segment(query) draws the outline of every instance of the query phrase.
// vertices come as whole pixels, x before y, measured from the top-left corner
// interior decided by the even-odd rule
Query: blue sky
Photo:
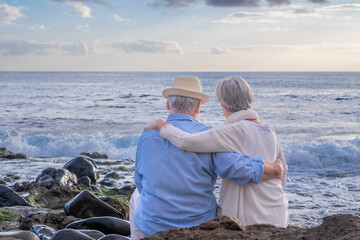
[[[181,71],[360,71],[360,2],[352,0],[31,0],[0,0],[0,71]]]

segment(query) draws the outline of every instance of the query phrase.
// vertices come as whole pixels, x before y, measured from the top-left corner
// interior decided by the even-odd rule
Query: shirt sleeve
[[[173,126],[174,125],[169,124],[161,128],[160,132],[160,136],[164,137],[177,147],[184,150],[194,152],[208,153],[213,152],[238,152],[238,149],[234,143],[238,142],[237,136],[233,134],[234,132],[234,125],[230,125],[222,126],[205,131],[200,132],[191,134]]]
[[[264,169],[264,163],[262,158],[258,157],[251,157],[237,153],[214,153],[213,159],[214,163],[214,171],[222,178],[230,179],[234,181],[238,184],[257,183],[261,181]]]

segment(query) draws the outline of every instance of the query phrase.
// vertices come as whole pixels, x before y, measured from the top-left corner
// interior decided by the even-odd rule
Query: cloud
[[[50,28],[45,26],[46,25],[34,25],[29,28],[32,30],[40,30],[45,31],[50,30]]]
[[[21,7],[17,7],[11,6],[5,3],[1,4],[0,5],[0,26],[9,25],[11,24],[19,18],[21,18],[25,17],[25,15],[21,13],[21,10],[25,8]]]
[[[360,4],[341,4],[339,5],[335,5],[324,7],[321,9],[328,11],[360,11]]]
[[[96,53],[95,49],[91,45],[90,47],[86,44],[81,42],[79,43],[59,42],[55,41],[36,41],[22,40],[18,41],[14,40],[1,41],[0,39],[0,56],[16,56],[35,55],[40,56],[53,54],[56,55],[62,55],[81,56]]]
[[[77,13],[83,18],[92,18],[91,14],[91,10],[88,6],[81,2],[79,2],[65,1],[64,3],[74,8]]]
[[[188,6],[190,4],[195,3],[200,1],[198,0],[155,0],[151,5],[155,7],[181,7]]]
[[[329,1],[325,0],[309,0],[309,2],[322,4],[325,3],[329,3]]]
[[[270,7],[277,6],[286,5],[290,5],[291,3],[291,1],[289,0],[267,0],[267,3],[268,1]]]
[[[121,49],[127,53],[141,52],[144,53],[167,54],[168,53],[180,54],[183,52],[181,48],[178,44],[177,42],[169,41],[164,41],[144,40],[139,40],[135,41],[124,41],[114,42],[112,45],[113,48],[117,48]]]
[[[221,7],[243,7],[254,6],[258,6],[260,2],[260,0],[206,0],[205,3],[210,6]]]
[[[89,31],[90,31],[89,25],[87,23],[85,24],[80,24],[74,27],[74,29],[80,31],[80,30],[88,32]]]
[[[68,2],[76,2],[85,3],[87,4],[92,3],[101,5],[111,7],[111,6],[107,1],[103,0],[53,0],[53,1],[65,3]]]
[[[121,17],[116,14],[112,14],[112,19],[113,17],[116,21],[124,23],[131,23],[131,20],[129,19],[125,19]]]

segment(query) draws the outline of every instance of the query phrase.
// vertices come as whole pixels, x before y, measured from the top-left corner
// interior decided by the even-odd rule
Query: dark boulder
[[[105,236],[102,232],[95,230],[77,230],[89,236],[89,237],[93,237],[92,238],[97,240],[98,239],[103,238],[101,237]]]
[[[121,235],[115,234],[111,234],[107,235],[99,239],[100,240],[131,240],[129,239],[131,238],[127,237]]]
[[[129,221],[113,217],[93,217],[95,218],[90,218],[74,222],[66,226],[66,228],[79,229],[92,229],[100,231],[106,235],[111,234],[117,234],[125,236],[129,236],[130,234],[130,225]]]
[[[0,207],[19,206],[31,206],[25,199],[8,187],[4,185],[0,185]]]
[[[72,240],[70,239],[77,240],[94,240],[93,238],[79,231],[72,229],[62,229],[55,233],[51,239],[52,240]]]
[[[79,155],[83,155],[94,159],[108,159],[108,156],[105,154],[101,154],[97,152],[90,153],[84,152],[83,152]]]
[[[122,176],[118,173],[116,172],[112,172],[107,174],[106,174],[104,178],[105,178],[120,179],[121,177]]]
[[[93,159],[87,157],[81,156],[80,156],[73,159],[66,163],[63,167],[64,168],[75,174],[78,178],[85,176],[89,177],[92,183],[95,184],[97,179],[99,178],[99,173],[96,165]]]
[[[100,184],[107,186],[115,186],[117,183],[117,181],[113,179],[109,178],[107,178],[103,179],[101,182],[100,180]]]
[[[26,155],[21,153],[16,153],[16,154],[10,151],[5,148],[0,148],[0,158],[9,159],[28,159]]]
[[[52,237],[56,232],[56,230],[48,226],[44,225],[33,225],[30,229],[30,231],[34,232],[39,238],[41,240],[50,240]]]
[[[34,232],[26,231],[11,231],[7,232],[0,232],[0,239],[15,240],[39,240],[39,239],[36,234],[32,233]]]
[[[78,184],[81,184],[87,187],[90,187],[91,185],[91,181],[89,177],[88,176],[84,176],[78,179]]]
[[[14,191],[18,192],[22,192],[27,191],[33,188],[34,188],[35,184],[35,182],[33,181],[29,182],[31,181],[25,181],[21,183],[17,182],[14,184],[13,189]]]
[[[77,176],[66,169],[58,169],[50,167],[45,169],[44,169],[40,175],[36,178],[36,187],[44,186],[45,187],[49,188],[53,186],[72,186],[77,184]]]
[[[90,192],[86,190],[84,190],[68,202],[64,207],[65,213],[68,215],[72,215],[76,217],[83,218],[97,217],[104,216],[111,216],[124,219],[124,215],[117,210],[98,198]]]

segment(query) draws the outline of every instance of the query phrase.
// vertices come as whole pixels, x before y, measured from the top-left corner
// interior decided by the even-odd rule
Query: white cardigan
[[[273,162],[279,157],[283,163],[284,171],[282,181],[275,179],[264,181],[258,184],[237,185],[233,180],[223,179],[221,186],[219,204],[222,210],[222,214],[232,215],[238,218],[243,225],[262,224],[270,224],[282,227],[288,226],[288,201],[282,189],[282,185],[285,185],[286,179],[287,165],[278,139],[274,131],[267,125],[260,125],[246,120],[242,120],[237,122],[212,129],[207,131],[191,134],[183,131],[169,124],[161,128],[160,135],[168,140],[177,147],[187,151],[200,152],[238,152],[244,155],[262,157],[265,162]]]

